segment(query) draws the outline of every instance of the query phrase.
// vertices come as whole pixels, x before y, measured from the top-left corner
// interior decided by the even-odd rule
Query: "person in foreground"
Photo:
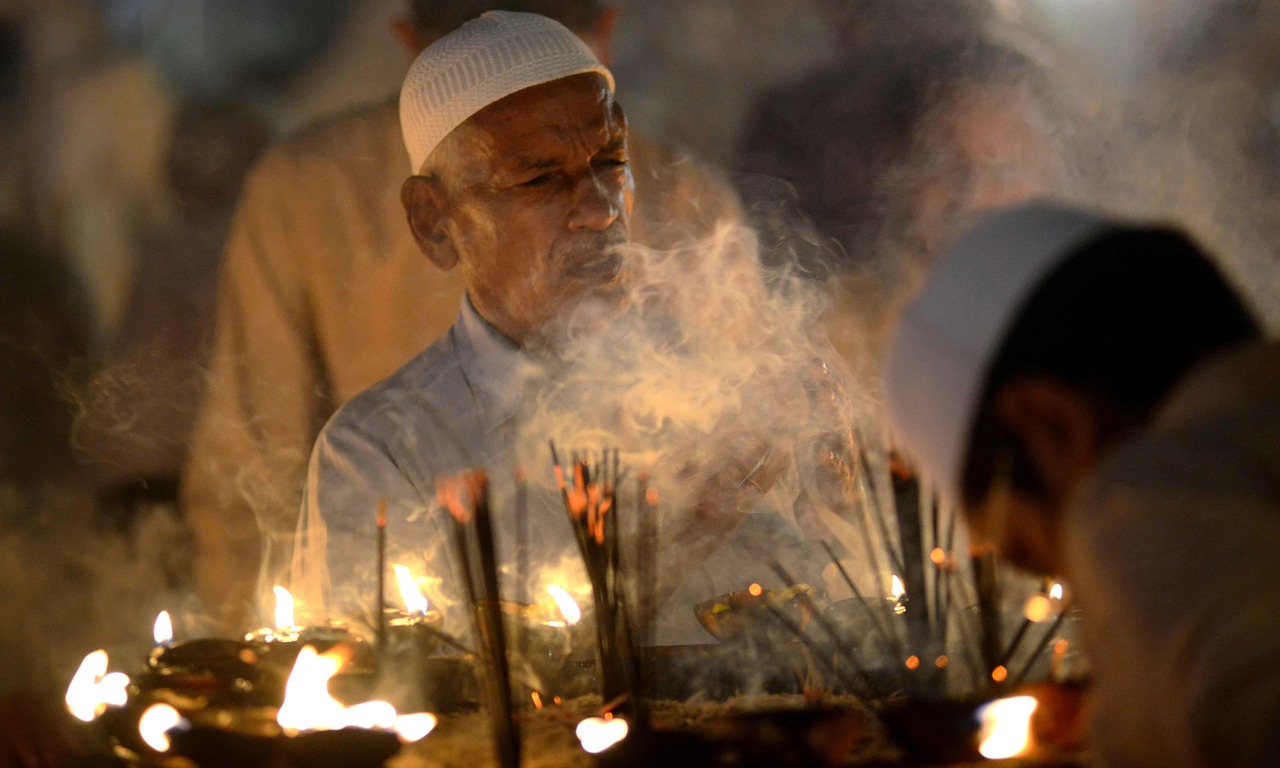
[[[538,358],[553,355],[565,318],[587,312],[595,323],[607,323],[625,304],[629,269],[620,247],[627,242],[633,195],[625,118],[613,95],[613,78],[578,38],[554,21],[533,14],[489,12],[425,49],[408,72],[400,101],[405,139],[415,174],[403,183],[402,199],[416,244],[439,269],[459,269],[467,288],[462,310],[447,334],[390,377],[346,403],[322,431],[312,457],[295,552],[292,587],[301,609],[325,607],[329,617],[358,617],[374,598],[375,512],[384,499],[387,505],[387,537],[398,563],[410,565],[417,577],[448,578],[451,572],[449,517],[440,510],[436,495],[437,481],[464,471],[484,468],[491,478],[499,554],[507,563],[517,561],[515,546],[525,545],[535,576],[585,584],[558,493],[533,493],[525,510],[513,502],[514,446],[527,376]],[[743,520],[742,507],[769,485],[772,466],[753,467],[764,444],[743,468],[730,463],[723,471],[738,481],[736,493],[714,493],[717,506],[698,506],[668,563],[699,563]],[[517,568],[504,573],[504,595],[521,600],[545,585],[519,582]],[[678,581],[686,566],[665,569]],[[682,616],[700,633],[686,604]],[[447,616],[448,603],[428,595]]]
[[[925,472],[961,504],[973,530],[1023,569],[1067,578],[1086,617],[1084,636],[1094,675],[1090,742],[1100,766],[1260,766],[1280,763],[1280,508],[1280,346],[1263,340],[1259,325],[1205,253],[1177,229],[1115,221],[1085,212],[1039,203],[1005,209],[987,218],[954,245],[904,310],[894,334],[885,376],[886,409],[894,431]]]

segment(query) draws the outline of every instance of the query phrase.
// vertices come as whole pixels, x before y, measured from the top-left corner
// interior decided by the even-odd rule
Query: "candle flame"
[[[1017,696],[989,702],[978,709],[976,714],[980,722],[979,753],[990,760],[1016,757],[1024,754],[1030,746],[1030,720],[1038,704],[1033,696]]]
[[[167,611],[162,610],[157,616],[153,628],[153,637],[156,645],[167,645],[173,642],[174,636],[172,622],[170,615]]]
[[[409,568],[400,564],[393,564],[392,567],[395,573],[403,601],[407,611],[411,614],[424,615],[428,612],[429,604],[427,599],[418,588],[416,582]]]
[[[891,577],[891,586],[890,595],[895,600],[901,600],[905,592],[904,584],[896,574]]]
[[[576,734],[584,750],[592,754],[596,754],[604,751],[626,738],[629,728],[627,721],[617,718],[608,718],[592,717],[581,721],[576,728]]]
[[[573,625],[581,621],[581,610],[578,604],[564,588],[554,584],[548,586],[547,590],[556,603],[567,625]]]
[[[276,598],[275,615],[275,625],[277,629],[286,629],[295,626],[294,613],[294,601],[290,592],[282,586],[277,585],[272,588]]]
[[[1063,586],[1059,583],[1054,583],[1049,592],[1049,596],[1051,600],[1060,601],[1062,600],[1064,593]]]
[[[347,707],[330,695],[328,685],[330,678],[340,670],[347,658],[347,652],[334,650],[320,655],[312,645],[306,645],[300,652],[286,684],[284,701],[278,711],[277,722],[287,733],[294,734],[301,731],[336,730],[348,727],[371,729],[394,730],[404,742],[417,741],[424,737],[435,727],[436,717],[429,713],[399,715],[391,704],[384,701],[370,701]]]
[[[139,734],[144,742],[157,752],[166,752],[172,747],[167,733],[172,730],[189,728],[190,724],[175,708],[167,704],[157,703],[147,708],[139,719],[138,726]]]
[[[109,661],[108,654],[103,650],[97,650],[86,656],[69,684],[65,698],[66,705],[72,715],[85,722],[91,722],[109,706],[124,706],[128,701],[127,687],[130,681],[127,675],[107,672]]]

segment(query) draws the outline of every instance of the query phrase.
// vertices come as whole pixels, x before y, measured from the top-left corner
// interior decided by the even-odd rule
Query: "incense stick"
[[[377,538],[377,598],[375,602],[374,619],[376,623],[376,635],[377,651],[379,662],[386,654],[388,632],[385,607],[385,587],[387,536],[387,502],[386,498],[379,498],[376,516]]]

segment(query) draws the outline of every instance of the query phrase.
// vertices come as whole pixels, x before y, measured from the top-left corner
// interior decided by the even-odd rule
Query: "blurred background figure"
[[[462,295],[461,277],[430,265],[414,244],[399,197],[400,186],[413,173],[401,136],[395,98],[310,127],[272,149],[251,175],[229,241],[219,300],[218,330],[209,391],[198,424],[183,486],[184,509],[197,541],[197,580],[206,607],[226,628],[242,628],[248,616],[269,615],[273,586],[287,575],[309,453],[319,430],[340,405],[400,367],[445,332],[456,316]],[[629,135],[628,152],[636,186],[636,216],[631,230],[636,241],[662,248],[709,233],[719,221],[740,219],[736,197],[715,172],[634,132]],[[490,8],[538,12],[565,24],[608,63],[617,10],[597,0],[415,0],[392,27],[409,61],[434,40]],[[247,576],[261,572],[259,590]]]
[[[840,335],[839,346],[871,377],[879,364],[883,325],[899,299],[956,233],[977,213],[990,207],[1038,195],[1070,196],[1067,168],[1073,157],[1068,137],[1079,125],[1084,111],[1073,95],[1073,76],[1054,67],[1045,44],[1028,30],[1000,17],[988,3],[963,0],[875,0],[855,3],[829,3],[827,11],[844,50],[840,60],[763,95],[743,130],[735,173],[755,224],[766,240],[765,254],[778,266],[795,266],[816,280],[833,282],[837,304],[831,333]]]
[[[229,223],[247,171],[270,137],[269,128],[257,111],[242,103],[192,104],[176,115],[166,157],[167,191],[176,212],[168,221],[140,235],[127,304],[117,334],[108,342],[104,362],[85,388],[83,418],[77,431],[77,442],[95,476],[99,498],[115,517],[126,518],[148,503],[160,503],[176,510],[179,475],[197,410],[203,394],[212,342],[217,275]]]

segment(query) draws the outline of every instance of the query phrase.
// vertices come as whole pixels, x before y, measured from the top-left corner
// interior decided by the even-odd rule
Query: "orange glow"
[[[905,661],[905,666],[909,669],[913,670],[917,669],[920,665],[920,659],[915,655],[910,655]]]
[[[949,662],[949,658],[945,654],[938,656],[935,660],[935,666],[939,669],[944,669],[948,666]]]
[[[172,705],[158,703],[150,706],[141,716],[138,723],[139,735],[146,744],[157,752],[167,752],[171,745],[168,736],[168,732],[176,728],[186,728],[190,725]]]
[[[1007,668],[1001,665],[994,668],[991,673],[991,677],[994,682],[1001,683],[1007,678],[1008,674]]]
[[[1042,595],[1033,595],[1027,601],[1024,607],[1024,615],[1026,619],[1032,622],[1041,622],[1048,618],[1052,613],[1052,604],[1049,598]]]
[[[625,720],[618,718],[606,718],[592,717],[581,721],[576,728],[576,734],[584,750],[590,753],[595,754],[602,752],[626,738],[630,727]]]
[[[939,547],[935,547],[930,554],[930,558],[933,563],[938,566],[942,566],[946,563],[947,559],[946,553]]]
[[[1016,757],[1025,753],[1030,745],[1030,721],[1038,703],[1033,696],[1018,696],[989,702],[978,709],[977,715],[981,723],[979,735],[979,753],[990,760]]]
[[[294,601],[290,592],[282,586],[277,585],[272,588],[276,598],[275,615],[275,628],[284,629],[295,626],[294,615]]]
[[[748,593],[752,596],[760,597],[763,593],[763,589],[760,584],[756,583],[752,583],[748,589]]]
[[[657,489],[651,487],[646,490],[645,499],[647,504],[651,506],[657,505],[659,501],[659,493]]]
[[[69,685],[65,697],[66,706],[71,714],[82,721],[91,722],[109,706],[123,707],[128,701],[127,687],[130,681],[127,675],[117,672],[111,673],[107,672],[109,661],[108,654],[102,650],[96,650],[85,657]]]
[[[553,702],[556,706],[560,706],[562,703],[562,698],[559,696],[554,696],[553,698]]]
[[[409,568],[400,564],[393,564],[392,567],[396,577],[401,596],[407,612],[416,615],[426,615],[429,608],[429,603],[427,599],[418,588],[415,578]]]
[[[532,701],[536,709],[543,709],[543,703],[540,695],[537,691],[533,691],[531,695]]]
[[[277,722],[288,734],[302,731],[335,730],[350,727],[396,731],[404,742],[416,741],[426,736],[436,725],[436,717],[428,712],[400,716],[391,704],[384,701],[368,701],[348,708],[332,697],[328,690],[328,681],[346,662],[349,651],[332,651],[319,655],[313,646],[307,645],[301,650],[286,684],[285,699],[277,713]]]
[[[1064,638],[1059,638],[1054,644],[1054,653],[1058,655],[1062,655],[1066,653],[1070,642]]]

